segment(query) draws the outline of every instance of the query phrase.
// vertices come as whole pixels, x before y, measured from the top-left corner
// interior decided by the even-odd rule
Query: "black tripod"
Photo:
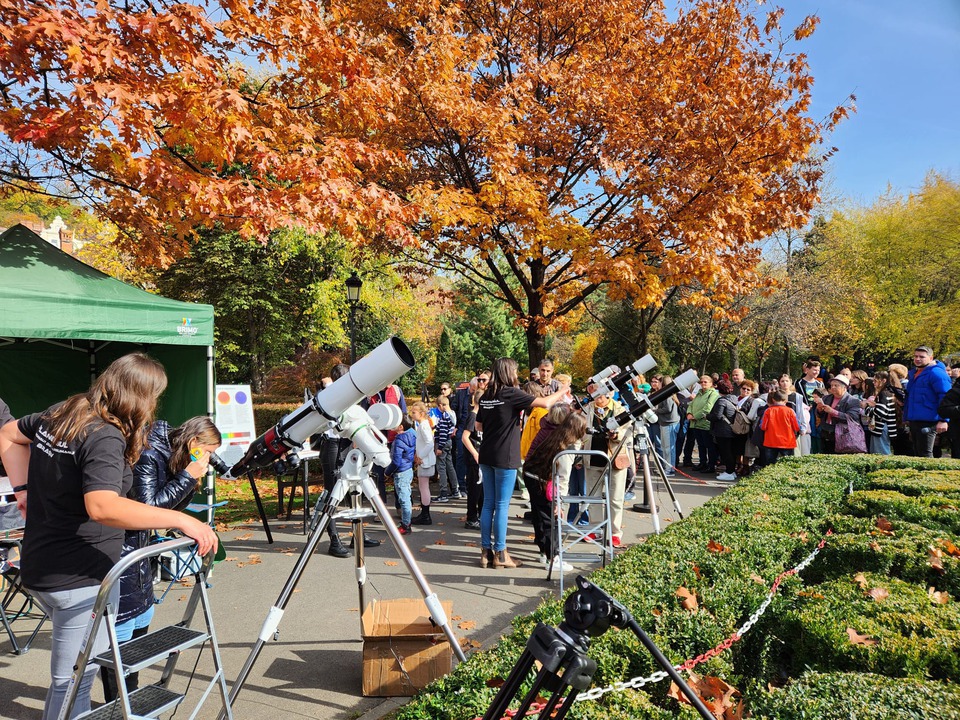
[[[597,667],[595,662],[586,655],[590,637],[600,636],[612,626],[631,630],[673,680],[705,720],[716,720],[699,696],[692,691],[671,663],[632,617],[626,608],[597,586],[578,575],[576,582],[578,589],[567,597],[564,607],[564,621],[555,629],[541,623],[537,625],[523,652],[485,714],[482,720],[501,720],[519,691],[536,661],[542,664],[530,689],[521,699],[514,717],[524,717],[534,701],[546,691],[551,694],[538,717],[542,720],[564,718],[580,692],[589,689]]]

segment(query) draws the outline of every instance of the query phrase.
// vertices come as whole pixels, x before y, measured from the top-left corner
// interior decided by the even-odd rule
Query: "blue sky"
[[[828,141],[840,150],[832,160],[829,174],[833,193],[868,204],[886,191],[888,184],[903,194],[919,187],[930,168],[960,180],[960,0],[779,0],[787,12],[781,27],[792,29],[805,15],[816,14],[822,21],[812,37],[791,46],[806,53],[815,79],[812,116],[820,119],[852,92],[856,97],[857,112],[841,124]]]

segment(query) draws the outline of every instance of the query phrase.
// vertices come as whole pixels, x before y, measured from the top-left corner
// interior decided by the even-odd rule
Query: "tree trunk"
[[[731,345],[729,355],[730,353],[731,370],[735,368],[740,367],[739,352],[739,342]]]
[[[538,367],[545,354],[545,337],[537,331],[537,327],[534,323],[530,323],[527,327],[525,332],[527,341],[528,353],[528,357],[531,369]]]

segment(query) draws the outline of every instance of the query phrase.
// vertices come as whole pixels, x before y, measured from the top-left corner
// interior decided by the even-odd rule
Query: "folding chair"
[[[22,530],[15,532],[9,533],[8,537],[0,539],[0,575],[2,575],[4,588],[0,608],[0,620],[10,639],[14,654],[19,655],[26,654],[47,617],[46,613],[37,605],[27,589],[23,587],[19,571]],[[19,642],[12,626],[16,621],[37,622],[24,643]]]

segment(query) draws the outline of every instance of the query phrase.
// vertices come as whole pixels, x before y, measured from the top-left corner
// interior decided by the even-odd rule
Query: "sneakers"
[[[480,530],[480,524],[479,520],[469,520],[464,523],[464,528],[469,529]]]
[[[555,573],[559,572],[566,573],[574,571],[575,568],[571,565],[565,562],[561,563],[559,557],[555,556],[549,564],[546,561],[545,556],[541,556],[544,560],[543,565],[544,563],[545,568]]]
[[[400,524],[398,530],[401,535],[409,535],[413,533],[413,529],[410,525],[406,525]]]
[[[442,494],[437,497],[433,497],[432,500],[433,502],[442,503],[448,503],[451,499],[449,495],[445,494]]]
[[[458,491],[450,496],[453,500],[466,500],[468,496],[466,492],[462,491]]]
[[[635,499],[636,497],[635,493],[633,491],[629,491],[625,493],[624,498],[625,501],[630,501]]]
[[[576,522],[576,525],[582,527],[587,526],[591,523],[590,522],[589,518],[582,518]]]
[[[736,474],[732,473],[719,473],[717,476],[717,480],[724,481],[733,481],[737,479]]]

